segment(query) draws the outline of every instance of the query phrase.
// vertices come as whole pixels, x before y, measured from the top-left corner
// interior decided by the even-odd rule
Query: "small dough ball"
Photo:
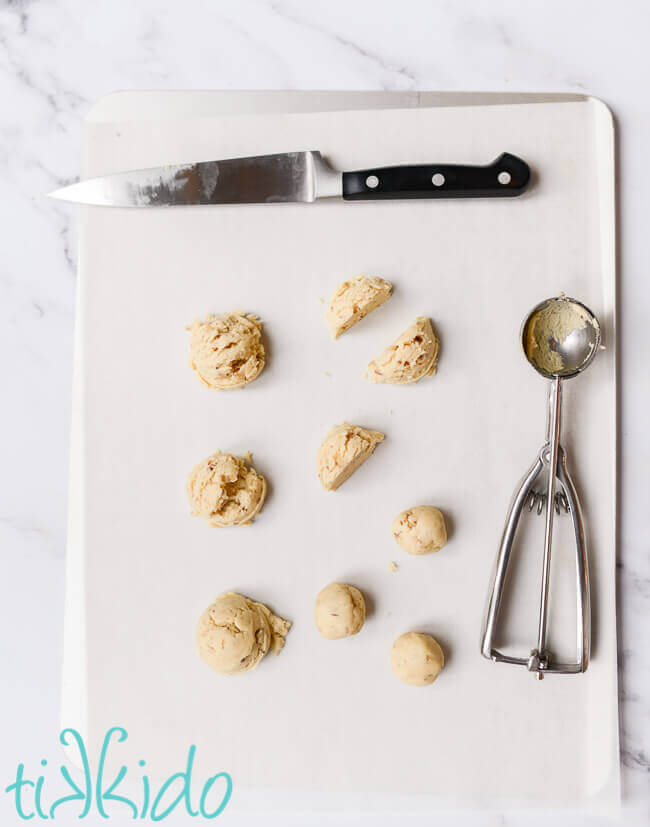
[[[190,344],[191,366],[204,384],[213,389],[226,390],[240,388],[252,382],[262,371],[265,365],[265,350],[261,340],[262,323],[255,315],[238,312],[223,315],[208,314],[204,320],[195,320],[190,327]]]
[[[414,383],[425,377],[430,376],[436,372],[439,349],[439,343],[432,326],[431,319],[419,316],[379,357],[369,363],[367,371],[368,379],[374,383],[405,384]]]
[[[382,304],[391,296],[392,284],[382,278],[363,275],[341,283],[337,288],[333,295],[325,316],[334,338],[336,338]]]
[[[240,674],[255,668],[271,648],[277,655],[282,648],[291,623],[275,615],[264,605],[237,593],[226,593],[215,599],[202,614],[196,627],[196,644],[200,658],[216,672],[228,675]]]
[[[444,654],[438,642],[431,635],[415,632],[409,632],[400,636],[393,644],[391,655],[391,667],[395,676],[405,683],[415,686],[423,686],[434,682],[444,666]]]
[[[350,636],[358,633],[364,624],[366,611],[364,597],[356,587],[345,583],[333,582],[321,590],[316,597],[314,618],[318,630],[323,637],[332,640]]]
[[[411,508],[400,513],[394,520],[392,526],[392,535],[400,547],[409,554],[420,555],[437,552],[447,543],[447,532],[443,514],[436,507],[424,505]]]
[[[332,428],[323,441],[318,452],[317,463],[318,475],[324,488],[328,490],[335,490],[353,474],[370,456],[378,445],[384,438],[384,434],[347,423],[343,423]]]
[[[266,496],[267,486],[265,478],[256,471],[246,459],[218,451],[194,467],[188,478],[186,489],[192,515],[201,517],[216,527],[249,524],[261,509]]]

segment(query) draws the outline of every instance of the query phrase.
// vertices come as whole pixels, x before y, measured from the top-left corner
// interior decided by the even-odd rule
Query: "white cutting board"
[[[190,743],[197,744],[199,774],[228,770],[235,784],[234,808],[394,808],[550,806],[602,807],[618,800],[615,595],[615,426],[613,133],[610,114],[594,99],[508,104],[493,96],[454,107],[450,98],[409,95],[364,101],[317,97],[311,114],[302,94],[266,103],[263,116],[246,114],[262,99],[223,93],[125,94],[92,113],[85,132],[84,175],[197,159],[319,148],[341,169],[413,162],[487,163],[503,150],[519,154],[535,169],[534,187],[521,199],[140,211],[84,209],[81,214],[77,358],[63,724],[79,726],[95,751],[108,726],[119,723],[132,733],[118,760],[146,758],[151,775],[177,770]],[[511,492],[543,443],[546,384],[525,362],[518,348],[519,324],[530,306],[562,290],[586,302],[602,320],[606,347],[587,373],[566,385],[564,442],[584,505],[590,544],[594,614],[594,656],[587,675],[534,681],[524,670],[485,662],[477,650],[487,585]],[[225,590],[240,590],[294,621],[284,651],[243,678],[214,675],[193,652],[193,626],[204,606]],[[185,326],[198,315],[241,308],[261,315],[269,341],[269,366],[250,388],[226,394],[207,391],[189,370]],[[218,448],[239,453],[251,450],[272,491],[263,512],[252,527],[218,531],[189,516],[183,485],[191,466]],[[413,388],[371,386],[360,377],[366,364],[419,314],[431,315],[443,342],[439,373]],[[387,441],[338,493],[323,492],[314,472],[316,450],[328,427],[344,419],[384,431]],[[394,298],[335,343],[330,339],[319,298],[328,298],[339,280],[365,271],[394,281]],[[314,595],[334,579],[355,583],[367,594],[372,611],[360,636],[335,643],[320,639],[312,622]],[[448,665],[435,685],[419,690],[400,684],[390,673],[389,652],[394,637],[410,629],[431,631],[445,647]],[[450,542],[439,555],[408,560],[392,542],[389,523],[397,512],[420,501],[438,504],[450,517]],[[534,545],[522,584],[531,589],[510,637],[521,651],[532,646],[541,550]],[[573,584],[567,549],[557,552],[557,618],[574,627],[564,594]],[[303,109],[299,115],[274,112],[281,107]]]

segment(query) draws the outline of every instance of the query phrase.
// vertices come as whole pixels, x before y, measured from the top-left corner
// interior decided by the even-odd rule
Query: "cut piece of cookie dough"
[[[366,611],[365,601],[360,591],[352,585],[333,581],[318,593],[315,603],[314,619],[318,630],[324,638],[333,640],[355,635],[360,631],[364,623]]]
[[[242,387],[253,381],[262,371],[265,365],[265,350],[261,339],[262,323],[256,316],[238,311],[223,315],[208,314],[204,320],[197,319],[189,326],[191,366],[204,384],[213,389],[228,390]]]
[[[345,281],[339,285],[333,295],[325,315],[332,334],[335,339],[383,303],[391,296],[392,284],[381,278],[362,275],[350,280]]]
[[[426,317],[419,317],[378,357],[369,363],[366,376],[371,382],[378,383],[404,384],[416,382],[423,378],[434,374],[436,370],[439,350],[439,343],[432,326],[431,320]]]
[[[332,428],[323,441],[318,452],[317,463],[318,475],[324,488],[328,490],[335,490],[353,474],[368,458],[372,454],[376,447],[384,438],[384,434],[376,431],[369,430],[347,423],[343,423]]]
[[[192,515],[201,517],[216,527],[249,524],[262,508],[266,496],[267,486],[265,478],[252,467],[247,459],[217,451],[194,467],[188,477],[186,491]]]
[[[410,508],[400,513],[394,520],[392,526],[392,533],[395,540],[402,549],[411,555],[423,555],[439,551],[447,543],[447,533],[444,517],[438,509],[432,506],[423,505]]]
[[[276,655],[283,648],[291,623],[272,613],[269,608],[240,594],[230,592],[217,597],[203,613],[198,621],[195,638],[199,657],[216,672],[227,675],[237,675],[254,669],[271,648]]]
[[[444,666],[444,654],[439,644],[431,635],[415,632],[408,632],[397,638],[393,645],[391,655],[391,665],[394,675],[405,683],[414,686],[424,686],[434,682]]]

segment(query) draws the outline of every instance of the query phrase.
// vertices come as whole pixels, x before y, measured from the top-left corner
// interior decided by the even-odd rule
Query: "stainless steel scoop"
[[[582,515],[578,498],[566,465],[566,457],[560,445],[562,381],[583,371],[595,357],[601,342],[600,324],[594,314],[583,304],[564,295],[539,303],[525,319],[521,331],[521,342],[527,360],[541,374],[550,380],[546,442],[515,493],[507,518],[496,562],[485,620],[481,651],[485,657],[494,661],[523,665],[540,680],[547,673],[572,674],[585,671],[589,663],[591,637],[589,580],[587,554]],[[494,642],[509,560],[518,523],[527,502],[531,508],[537,503],[539,514],[545,509],[545,533],[537,644],[527,657],[515,657],[503,654],[495,648]],[[576,546],[577,595],[577,656],[575,662],[565,663],[555,661],[546,644],[550,566],[554,513],[563,509],[572,515]],[[545,496],[533,488],[545,469],[549,472]],[[556,495],[557,483],[562,490]]]

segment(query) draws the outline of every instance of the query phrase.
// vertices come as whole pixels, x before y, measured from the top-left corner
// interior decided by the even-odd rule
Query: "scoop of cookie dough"
[[[325,316],[335,339],[383,303],[391,296],[392,284],[382,278],[363,275],[343,282],[339,285],[333,295]]]
[[[394,675],[405,683],[415,686],[422,686],[427,685],[435,681],[444,665],[444,654],[438,642],[431,635],[415,632],[409,632],[400,636],[393,644],[391,655],[391,665]]]
[[[228,390],[242,387],[251,382],[262,372],[265,364],[265,350],[261,340],[262,325],[260,320],[254,315],[237,312],[224,315],[208,314],[204,320],[196,319],[190,327],[190,344],[191,366],[204,384],[213,389]]]
[[[438,359],[439,343],[429,318],[419,317],[378,357],[369,363],[367,371],[368,380],[375,383],[407,384],[416,382],[435,373]]]
[[[265,605],[253,601],[243,595],[230,592],[220,596],[202,613],[196,628],[196,643],[200,659],[217,672],[228,675],[240,674],[255,668],[271,648],[277,655],[282,648],[291,623],[273,614]]]
[[[439,551],[447,543],[447,534],[444,516],[436,507],[426,505],[413,507],[402,512],[394,519],[392,526],[393,537],[401,548],[409,554],[420,555]]]
[[[188,478],[186,489],[192,515],[204,518],[212,525],[218,527],[247,524],[260,512],[266,496],[267,486],[265,478],[256,471],[247,460],[230,454],[217,451],[194,467]]]
[[[343,423],[332,428],[323,441],[319,450],[317,460],[318,475],[324,488],[328,490],[335,490],[357,470],[373,452],[378,444],[384,439],[384,434],[347,423]]]
[[[322,589],[316,596],[314,618],[318,630],[323,637],[332,640],[358,634],[362,627],[365,619],[365,603],[362,593],[355,587],[346,583],[333,582]]]

